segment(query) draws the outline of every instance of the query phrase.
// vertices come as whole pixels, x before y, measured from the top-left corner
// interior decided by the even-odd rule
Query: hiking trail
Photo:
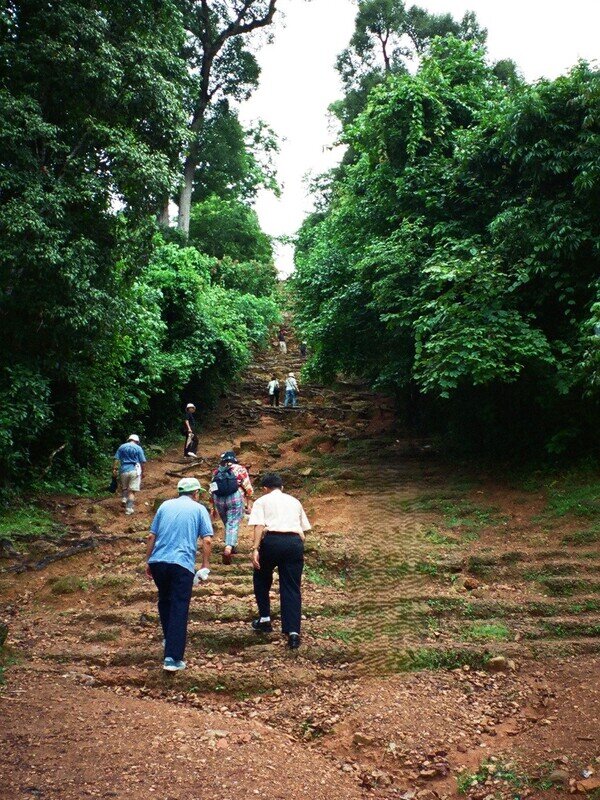
[[[230,800],[251,796],[310,800],[369,797],[440,798],[456,796],[458,782],[472,798],[513,797],[518,777],[519,796],[554,797],[570,785],[592,791],[599,764],[600,566],[598,545],[578,536],[578,520],[548,516],[544,496],[443,461],[427,443],[414,442],[397,426],[392,401],[351,380],[327,386],[301,384],[298,409],[269,408],[265,392],[270,375],[300,374],[303,362],[292,336],[285,357],[274,349],[261,353],[200,434],[199,462],[184,462],[181,443],[168,450],[150,446],[146,477],[132,517],[124,517],[118,497],[52,497],[46,503],[67,531],[61,541],[38,541],[25,556],[0,559],[0,590],[11,658],[0,697],[4,767],[0,780],[0,798],[149,797]],[[230,568],[220,564],[224,528],[217,522],[210,580],[193,591],[184,673],[164,674],[155,587],[144,575],[144,542],[153,513],[162,500],[173,496],[180,476],[196,476],[205,488],[220,451],[233,447],[255,483],[264,470],[280,472],[287,490],[300,498],[314,527],[307,540],[302,648],[291,654],[279,632],[277,582],[274,586],[274,634],[260,637],[248,627],[255,613],[250,562],[251,530],[241,525],[239,554]],[[466,773],[479,776],[472,786],[460,781]],[[591,764],[592,776],[580,775]]]

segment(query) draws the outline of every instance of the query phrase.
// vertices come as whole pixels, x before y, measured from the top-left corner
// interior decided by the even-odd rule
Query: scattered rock
[[[468,576],[464,579],[463,584],[464,588],[470,591],[477,589],[480,585],[479,581],[472,576]]]
[[[577,782],[576,787],[579,792],[584,793],[592,792],[600,788],[600,777],[595,776]]]
[[[494,656],[486,664],[487,671],[502,672],[516,671],[516,665],[514,661],[503,656]]]
[[[358,732],[353,735],[353,744],[358,747],[369,746],[373,745],[375,742],[375,738],[366,734]]]
[[[559,785],[567,785],[569,781],[569,773],[564,770],[556,769],[558,770],[554,770],[549,774],[548,779],[551,783]]]
[[[306,477],[310,476],[313,472],[312,468],[308,467],[310,468],[306,468],[299,470],[298,474],[301,476]]]

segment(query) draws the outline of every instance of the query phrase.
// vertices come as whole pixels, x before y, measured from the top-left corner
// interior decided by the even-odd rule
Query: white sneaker
[[[125,515],[133,515],[135,512],[135,510],[131,508],[126,508],[125,511]]]
[[[174,672],[186,669],[186,662],[182,661],[183,660],[176,661],[172,658],[168,657],[164,659],[163,668],[165,671]]]
[[[126,505],[127,501],[127,499],[128,498],[125,497],[121,498],[121,503],[124,505]]]
[[[188,452],[187,455],[187,457],[192,458],[197,458],[197,456],[196,454],[192,452]]]

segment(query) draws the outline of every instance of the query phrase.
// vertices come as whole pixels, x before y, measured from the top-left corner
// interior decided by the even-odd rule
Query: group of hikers
[[[185,669],[184,655],[186,643],[188,615],[193,586],[209,579],[213,532],[212,519],[220,518],[225,528],[225,540],[222,555],[223,564],[230,565],[237,550],[240,526],[245,514],[254,534],[252,555],[253,585],[259,615],[250,624],[257,633],[272,633],[270,597],[274,569],[278,568],[282,631],[287,637],[288,648],[295,649],[300,646],[301,620],[301,579],[303,570],[305,534],[311,527],[300,502],[284,492],[282,478],[276,473],[265,474],[260,483],[265,494],[256,500],[248,471],[238,460],[233,449],[222,453],[212,473],[208,491],[210,495],[210,513],[200,501],[200,494],[206,492],[196,478],[182,478],[177,485],[178,496],[161,504],[151,524],[146,553],[146,574],[156,584],[158,591],[158,611],[164,637],[163,670],[173,672]],[[140,491],[146,457],[136,433],[116,450],[112,477],[119,477],[125,514],[134,514],[135,494]],[[186,408],[187,440],[190,435],[196,438],[193,403]],[[196,572],[196,559],[201,542],[201,566]]]
[[[284,400],[284,407],[297,407],[298,403],[297,400],[299,392],[298,383],[294,373],[290,372],[284,382],[285,393]],[[280,403],[280,382],[274,374],[267,386],[267,390],[270,406],[279,407]]]

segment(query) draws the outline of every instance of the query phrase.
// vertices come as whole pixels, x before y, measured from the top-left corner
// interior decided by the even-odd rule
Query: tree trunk
[[[178,221],[178,229],[184,233],[186,237],[189,235],[190,219],[191,204],[193,188],[193,183],[196,166],[196,158],[191,152],[186,158],[184,168],[183,185],[180,193]]]
[[[157,220],[160,227],[164,228],[168,228],[170,223],[169,212],[169,204],[170,200],[167,195],[163,200],[162,205],[157,215]]]

